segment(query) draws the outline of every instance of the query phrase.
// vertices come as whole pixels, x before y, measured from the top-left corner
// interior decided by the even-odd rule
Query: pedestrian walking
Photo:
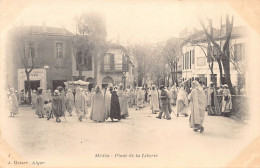
[[[161,104],[162,106],[159,114],[160,115],[155,118],[161,119],[162,118],[162,114],[164,113],[166,117],[167,120],[170,120],[171,118],[170,114],[169,113],[169,96],[163,85],[160,87],[161,93],[160,97],[161,101]]]
[[[204,130],[203,124],[204,120],[205,110],[205,94],[203,90],[198,81],[193,81],[192,84],[192,90],[189,96],[189,98],[191,105],[191,113],[189,121],[190,126],[195,132],[200,131],[201,134]]]
[[[135,92],[133,88],[130,88],[130,100],[129,107],[132,108],[134,106],[135,102]]]
[[[129,85],[125,91],[125,95],[126,93],[128,107],[131,107],[131,92],[130,87]]]
[[[59,90],[55,90],[54,93],[54,95],[52,101],[52,110],[54,117],[55,115],[56,121],[57,122],[59,122],[57,123],[61,122],[60,117],[64,116],[64,114],[62,113],[64,113],[62,105],[62,96],[61,98]]]
[[[75,102],[76,113],[79,121],[82,122],[82,119],[85,118],[86,113],[85,112],[85,100],[82,90],[83,92],[83,89],[79,87],[76,89]]]
[[[113,122],[113,119],[117,119],[120,120],[121,118],[120,106],[119,99],[117,93],[117,91],[111,87],[110,86],[111,99],[111,103],[109,116]]]
[[[171,105],[170,101],[171,103],[170,89],[167,89],[167,87],[165,87],[165,90],[169,96],[168,99],[168,108],[170,115],[173,111],[171,107]],[[164,118],[166,118],[166,115],[164,115]]]
[[[91,105],[93,98],[93,97],[95,93],[95,89],[93,88],[92,87],[90,94],[90,106],[92,106],[92,103]]]
[[[51,102],[52,98],[52,94],[50,89],[46,90],[46,92],[45,98],[47,98],[45,100],[49,102]]]
[[[231,112],[232,106],[232,98],[229,88],[228,90],[228,85],[225,84],[224,86],[222,100],[222,106],[221,110],[223,111],[221,111],[223,116],[228,117],[229,117]]]
[[[12,87],[10,90],[9,98],[8,96],[9,103],[10,117],[15,117],[15,115],[17,115],[19,110],[19,106],[17,98],[14,92],[14,90]]]
[[[121,112],[120,111],[121,115],[121,118],[124,119],[127,117],[129,117],[128,110],[128,106],[127,97],[123,90],[123,86],[120,82],[119,86],[119,90],[118,88],[117,94],[119,99],[120,108]]]
[[[186,117],[188,116],[187,109],[188,105],[188,101],[187,94],[184,88],[184,86],[185,85],[181,84],[177,95],[176,108],[177,106],[177,116],[182,115],[184,115]]]
[[[173,85],[170,90],[171,103],[174,107],[176,105],[177,95],[177,90],[176,85]]]
[[[25,95],[24,90],[23,88],[20,92],[19,100],[19,104],[24,104],[25,102]]]
[[[36,90],[33,90],[32,94],[31,98],[32,96],[32,109],[35,109],[36,108],[36,104],[37,94]]]
[[[217,98],[217,94],[216,92],[215,85],[212,83],[211,83],[208,89],[207,93],[208,95],[207,94],[208,106],[207,111],[209,115],[220,115],[221,113],[220,105]]]
[[[58,86],[57,89],[59,91],[61,99],[62,99],[62,108],[63,114],[65,117],[66,107],[66,96],[64,90],[64,88],[60,86]]]
[[[136,110],[140,110],[139,109],[144,107],[143,102],[143,96],[144,98],[143,94],[142,89],[141,91],[142,87],[138,87],[137,89],[136,96],[137,105],[136,106]]]
[[[69,111],[69,116],[72,116],[72,111],[74,104],[74,96],[71,89],[69,88],[67,91],[66,97],[67,103],[67,107],[66,105],[67,108],[68,113]]]
[[[44,97],[42,93],[43,89],[42,88],[38,88],[36,100],[36,107],[35,114],[38,115],[39,118],[43,118],[44,116],[43,109],[44,101]]]
[[[104,95],[101,90],[100,88],[101,87],[97,85],[95,88],[95,92],[92,99],[92,103],[91,103],[92,105],[91,110],[90,119],[96,122],[104,122],[106,117],[106,113],[105,104]]]
[[[88,94],[87,89],[83,89],[82,92],[83,92],[84,102],[84,118],[86,118],[87,120],[88,108]]]
[[[110,90],[113,90],[113,85],[111,84],[109,84],[106,90],[105,97],[105,101],[106,115],[107,113],[106,120],[109,116],[111,107],[111,99],[112,93],[111,95],[112,91]]]
[[[152,113],[152,114],[156,114],[156,112],[159,112],[159,94],[155,86],[156,85],[152,85],[152,90],[150,92],[150,102]]]
[[[43,110],[45,115],[46,115],[48,121],[52,116],[50,115],[52,115],[51,110],[52,109],[51,104],[49,101],[45,100],[44,103]]]

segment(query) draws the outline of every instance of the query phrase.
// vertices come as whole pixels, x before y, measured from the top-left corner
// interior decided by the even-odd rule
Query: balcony
[[[128,70],[128,64],[104,64],[103,67],[102,72],[111,72],[109,73],[116,72],[127,72]]]

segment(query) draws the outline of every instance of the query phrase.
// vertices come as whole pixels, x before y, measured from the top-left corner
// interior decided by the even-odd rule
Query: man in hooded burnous
[[[112,89],[113,91],[113,84],[111,83],[109,83],[107,88],[105,92],[105,101],[106,115],[107,113],[106,120],[109,116],[111,107],[111,98],[112,92],[110,90]]]
[[[43,118],[44,116],[43,105],[44,107],[44,95],[42,93],[43,89],[42,88],[38,88],[38,90],[36,100],[36,105],[35,114],[38,115],[39,118]]]
[[[192,90],[189,96],[189,98],[191,105],[191,110],[190,121],[189,119],[190,126],[195,132],[199,131],[202,133],[204,130],[203,124],[204,120],[205,110],[205,94],[203,90],[198,81],[193,81],[192,84]]]
[[[57,89],[60,93],[60,95],[62,99],[62,107],[63,113],[65,116],[66,106],[66,96],[64,90],[64,88],[60,86],[58,86]]]
[[[14,92],[14,90],[12,87],[10,90],[9,99],[9,103],[10,117],[13,117],[18,114],[19,105],[18,102],[17,98]]]
[[[101,90],[100,86],[97,85],[95,89],[95,92],[93,96],[92,102],[90,118],[92,121],[99,122],[104,122],[107,115],[106,113],[105,104],[104,95],[102,91]]]
[[[173,85],[170,90],[170,92],[171,96],[170,96],[172,101],[171,103],[174,107],[176,105],[177,95],[177,87],[174,85]]]
[[[62,105],[62,96],[61,98],[60,94],[58,90],[56,90],[55,89],[54,94],[52,101],[52,111],[54,115],[56,118],[56,122],[61,122],[60,117],[65,115],[62,113],[64,113]]]
[[[159,94],[154,84],[153,86],[152,84],[152,88],[150,92],[150,102],[151,106],[152,114],[156,114],[157,111],[158,113],[159,109]]]
[[[80,121],[81,122],[83,118],[85,118],[86,115],[85,108],[86,110],[85,105],[85,98],[83,94],[83,89],[79,87],[76,89],[75,102],[76,113],[78,117],[79,122]]]
[[[184,115],[186,117],[188,116],[187,112],[188,102],[187,94],[184,88],[184,84],[182,84],[181,83],[180,88],[177,95],[177,100],[176,104],[177,108],[177,116],[182,115]]]
[[[72,116],[72,110],[74,103],[74,96],[71,89],[69,88],[67,91],[66,97],[67,101],[67,111],[68,111],[70,116]]]
[[[117,93],[118,92],[114,89],[112,88],[114,87],[110,87],[110,90],[109,90],[111,94],[111,103],[109,116],[113,122],[113,119],[117,119],[119,120],[121,119],[120,106],[119,99]]]
[[[121,118],[124,119],[127,117],[129,117],[128,108],[128,106],[127,97],[123,90],[123,86],[120,82],[119,88],[117,92],[118,97],[119,99],[121,114]]]

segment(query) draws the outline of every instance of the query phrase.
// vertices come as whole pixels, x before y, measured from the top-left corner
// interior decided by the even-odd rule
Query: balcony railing
[[[103,68],[103,72],[124,72],[128,71],[127,65],[128,66],[127,64],[104,64]]]

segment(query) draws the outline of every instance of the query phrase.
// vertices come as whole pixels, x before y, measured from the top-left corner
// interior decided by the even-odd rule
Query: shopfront
[[[46,88],[46,70],[44,69],[33,69],[31,73],[30,74],[30,78],[31,88],[34,90],[40,87],[45,90]],[[28,84],[26,76],[25,71],[24,69],[18,69],[18,91],[25,90],[26,92],[28,88]]]

